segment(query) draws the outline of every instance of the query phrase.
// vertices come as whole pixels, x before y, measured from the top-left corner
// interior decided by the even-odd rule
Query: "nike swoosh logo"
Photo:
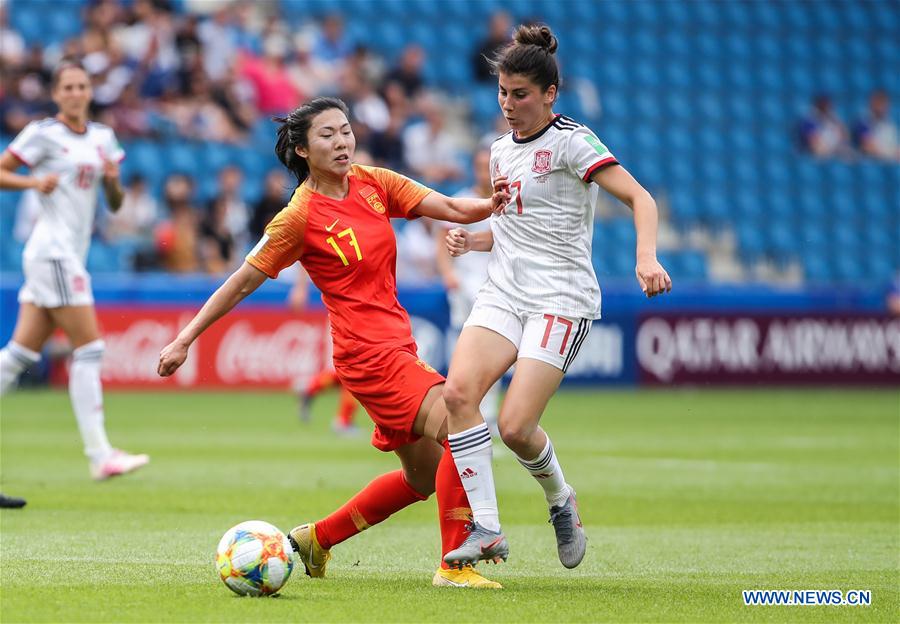
[[[498,537],[488,545],[482,545],[481,548],[482,553],[483,553],[497,545],[501,540],[501,539],[503,539]]]
[[[334,227],[336,226],[339,221],[339,219],[336,219],[330,226],[326,226],[326,231],[331,232]]]
[[[444,580],[448,583],[455,587],[466,587],[470,584],[466,581],[462,583],[455,582],[445,577]]]

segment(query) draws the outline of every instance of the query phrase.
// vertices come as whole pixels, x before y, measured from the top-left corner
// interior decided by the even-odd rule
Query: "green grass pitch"
[[[27,497],[28,507],[0,513],[0,621],[5,622],[377,622],[816,621],[898,621],[900,614],[900,393],[895,390],[621,391],[564,391],[553,399],[544,418],[570,482],[576,486],[590,544],[583,565],[570,572],[559,564],[541,490],[506,451],[495,458],[501,515],[512,549],[508,564],[482,567],[506,588],[495,593],[431,588],[430,581],[439,557],[435,501],[419,503],[335,548],[327,580],[311,580],[298,568],[277,599],[237,598],[219,581],[212,561],[220,534],[241,520],[264,519],[286,530],[329,513],[376,474],[398,467],[395,457],[370,448],[367,437],[337,440],[328,427],[335,396],[321,398],[310,426],[298,424],[294,399],[288,394],[199,393],[155,394],[109,393],[105,404],[112,443],[152,455],[151,465],[135,475],[98,484],[90,481],[66,393],[23,391],[2,399],[2,485],[5,492]],[[871,606],[749,607],[742,605],[741,589],[871,589]]]

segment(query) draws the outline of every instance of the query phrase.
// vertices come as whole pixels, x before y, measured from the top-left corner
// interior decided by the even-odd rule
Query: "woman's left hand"
[[[158,366],[158,375],[165,377],[172,375],[183,363],[186,359],[188,354],[188,347],[177,340],[164,347],[161,351]]]
[[[504,213],[505,209],[511,198],[507,176],[499,176],[492,181],[494,191],[491,198],[492,204],[492,212],[499,215]]]
[[[649,298],[653,297],[657,295],[670,292],[672,287],[672,280],[655,256],[639,258],[635,269],[637,279],[645,295]]]

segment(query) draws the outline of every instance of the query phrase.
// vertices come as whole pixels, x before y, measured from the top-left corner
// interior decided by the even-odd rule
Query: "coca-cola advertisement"
[[[106,388],[278,388],[294,387],[330,364],[331,342],[325,311],[293,313],[281,308],[248,308],[233,311],[212,325],[191,347],[187,360],[171,378],[160,378],[156,371],[160,351],[197,312],[192,308],[161,308],[99,307],[97,312],[106,345],[102,377]],[[65,371],[58,370],[54,376],[58,382]]]
[[[875,384],[900,385],[900,319],[885,316],[799,315],[727,315],[721,314],[683,315],[653,315],[640,320],[635,345],[640,383],[654,385],[687,383],[692,384]]]

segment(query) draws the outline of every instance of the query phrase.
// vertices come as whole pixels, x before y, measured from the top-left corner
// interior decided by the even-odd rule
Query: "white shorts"
[[[515,345],[518,351],[518,358],[528,358],[535,359],[551,364],[565,373],[577,355],[592,326],[592,320],[585,318],[570,318],[557,315],[526,312],[518,313],[494,303],[485,301],[480,296],[464,326],[475,326],[487,328],[503,336]]]
[[[43,258],[24,261],[23,266],[25,281],[18,294],[18,303],[31,303],[40,308],[56,308],[66,306],[80,306],[93,305],[94,301],[92,293],[90,276],[80,261],[72,258],[49,259]]]

